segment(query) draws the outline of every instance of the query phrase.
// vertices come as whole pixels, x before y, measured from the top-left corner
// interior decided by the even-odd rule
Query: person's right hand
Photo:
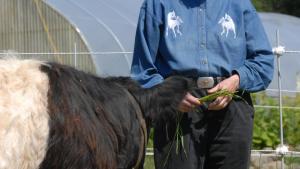
[[[200,106],[201,104],[202,103],[198,100],[199,99],[195,97],[189,93],[187,93],[179,105],[178,110],[182,112],[191,112],[196,106]]]

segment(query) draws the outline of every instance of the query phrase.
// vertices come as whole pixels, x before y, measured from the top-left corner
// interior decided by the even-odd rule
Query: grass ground
[[[154,165],[153,156],[146,156],[144,167],[144,169],[155,169]]]

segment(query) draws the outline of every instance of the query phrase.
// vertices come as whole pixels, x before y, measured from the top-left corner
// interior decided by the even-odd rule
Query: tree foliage
[[[296,16],[300,17],[300,0],[252,0],[253,3],[258,11],[273,12],[282,13]]]

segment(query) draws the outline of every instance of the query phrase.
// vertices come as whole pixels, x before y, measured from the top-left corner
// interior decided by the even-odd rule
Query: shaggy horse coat
[[[143,89],[136,83],[129,78],[121,77],[100,78],[74,69],[70,67],[54,63],[47,63],[31,60],[14,60],[0,60],[0,169],[105,169],[128,168],[140,168],[144,157],[147,134],[146,125],[149,130],[150,124],[156,122],[163,118],[168,118],[172,117],[179,103],[185,95],[193,86],[190,80],[180,77],[173,77],[166,80],[161,84],[149,89]]]

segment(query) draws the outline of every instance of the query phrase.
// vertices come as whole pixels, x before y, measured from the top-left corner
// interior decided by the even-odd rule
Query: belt
[[[203,89],[208,89],[212,88],[222,81],[226,79],[226,77],[199,77],[196,79],[197,87]]]

